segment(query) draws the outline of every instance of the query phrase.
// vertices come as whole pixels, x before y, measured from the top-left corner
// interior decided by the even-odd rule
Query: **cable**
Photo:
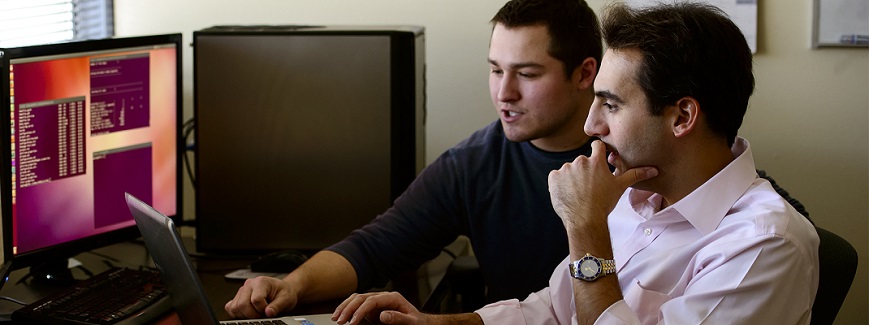
[[[79,266],[74,267],[80,270],[87,275],[88,278],[92,278],[94,275],[91,271],[82,265],[77,265]]]
[[[4,300],[8,301],[25,306],[29,305],[29,304],[17,299],[7,296],[0,296],[0,300]]]
[[[194,190],[197,188],[197,182],[192,168],[190,164],[190,160],[188,154],[189,151],[193,151],[195,148],[195,143],[191,144],[188,144],[189,137],[195,130],[196,123],[195,118],[191,118],[184,122],[182,128],[183,138],[185,146],[184,151],[182,158],[184,162],[187,174],[190,180]]]
[[[121,262],[120,260],[114,257],[110,256],[106,254],[101,253],[94,251],[89,251],[85,252],[105,259],[110,260],[114,262]]]
[[[34,276],[30,273],[27,273],[27,274],[16,282],[16,285],[19,285],[23,283],[26,283],[28,279],[29,279]]]

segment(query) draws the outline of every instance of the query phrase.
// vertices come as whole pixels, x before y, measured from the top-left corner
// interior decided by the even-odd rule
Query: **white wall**
[[[838,324],[867,324],[869,302],[866,260],[869,256],[869,132],[869,53],[866,49],[810,49],[812,0],[758,0],[758,52],[755,57],[757,85],[741,134],[752,142],[758,168],[767,170],[784,188],[805,204],[816,223],[848,239],[857,248],[862,261],[855,282],[838,319]],[[189,44],[194,30],[221,24],[321,24],[338,25],[361,24],[412,24],[426,26],[428,87],[427,161],[431,161],[443,151],[496,118],[487,91],[487,48],[490,29],[488,21],[505,0],[371,0],[367,1],[235,0],[115,0],[116,32],[119,36],[181,32]],[[185,117],[192,116],[192,49],[185,46]],[[187,214],[192,214],[192,193],[189,188],[185,190]],[[590,0],[591,7],[599,9],[610,0]]]

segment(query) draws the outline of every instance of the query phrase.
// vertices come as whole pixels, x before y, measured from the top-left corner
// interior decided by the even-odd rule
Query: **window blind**
[[[0,47],[11,47],[61,42],[66,41],[113,37],[113,0],[0,0]]]

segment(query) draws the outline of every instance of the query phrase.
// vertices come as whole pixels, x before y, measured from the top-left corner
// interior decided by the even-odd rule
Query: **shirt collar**
[[[757,176],[753,158],[748,141],[738,136],[731,149],[735,159],[724,168],[703,184],[681,200],[663,210],[659,213],[674,209],[696,228],[705,235],[715,230],[730,209],[755,180]],[[659,203],[660,195],[631,188],[629,193],[630,201],[635,210],[640,207],[639,201],[646,200]]]

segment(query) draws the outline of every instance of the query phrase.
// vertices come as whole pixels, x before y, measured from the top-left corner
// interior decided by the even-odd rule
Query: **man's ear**
[[[699,103],[694,97],[684,97],[679,99],[671,110],[673,115],[673,132],[676,137],[682,137],[690,133],[697,126],[700,121],[700,116],[701,112],[699,107]]]
[[[598,70],[598,64],[597,60],[591,57],[588,57],[578,66],[574,69],[572,77],[571,76],[578,88],[583,90],[587,89],[591,89]]]

